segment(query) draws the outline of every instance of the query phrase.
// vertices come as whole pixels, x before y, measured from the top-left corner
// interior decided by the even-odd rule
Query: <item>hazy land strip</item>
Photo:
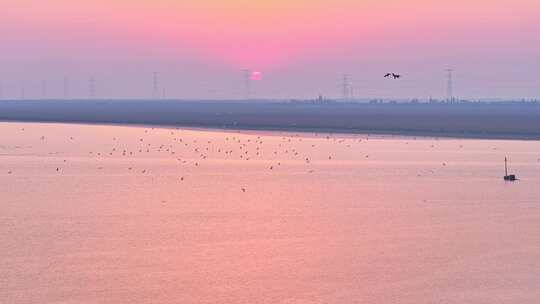
[[[488,104],[388,104],[335,103],[327,104],[263,102],[229,101],[185,101],[163,100],[26,100],[24,101],[0,101],[0,121],[77,123],[100,124],[123,124],[224,129],[308,132],[359,133],[422,136],[503,139],[521,139],[540,140],[540,105],[518,103]]]

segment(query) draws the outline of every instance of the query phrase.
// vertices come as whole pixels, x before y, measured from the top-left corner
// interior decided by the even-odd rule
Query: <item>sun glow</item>
[[[263,78],[262,72],[256,71],[255,71],[251,73],[250,78],[253,81],[261,81]]]

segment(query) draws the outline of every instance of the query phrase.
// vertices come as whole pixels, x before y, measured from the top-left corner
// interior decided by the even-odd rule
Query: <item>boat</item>
[[[505,158],[505,173],[504,180],[507,181],[515,181],[517,180],[516,175],[512,174],[509,175],[508,173],[507,158],[506,156]]]

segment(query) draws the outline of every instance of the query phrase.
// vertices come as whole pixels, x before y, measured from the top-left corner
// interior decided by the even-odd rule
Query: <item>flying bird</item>
[[[401,78],[401,75],[393,73],[388,73],[384,75],[384,78],[393,77],[395,79]]]

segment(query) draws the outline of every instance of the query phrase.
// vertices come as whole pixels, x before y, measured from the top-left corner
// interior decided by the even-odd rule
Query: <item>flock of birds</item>
[[[336,135],[325,135],[315,134],[311,137],[307,137],[296,134],[266,137],[239,133],[224,133],[221,138],[217,136],[205,137],[191,131],[184,132],[181,128],[172,130],[156,128],[134,129],[141,130],[143,134],[132,134],[127,138],[111,137],[111,141],[107,142],[102,140],[97,146],[99,150],[87,151],[89,157],[98,161],[118,158],[132,160],[156,157],[173,161],[196,169],[206,161],[212,159],[217,159],[243,161],[255,161],[262,166],[263,171],[265,166],[268,171],[275,171],[287,164],[293,163],[303,165],[296,168],[310,174],[316,172],[312,162],[333,161],[337,156],[329,153],[341,153],[344,148],[350,148],[355,144],[369,141],[370,135],[359,135],[342,138]],[[150,174],[150,167],[141,167],[141,162],[129,162],[125,169],[129,172],[144,174]],[[68,157],[54,170],[58,173],[62,173],[65,167],[69,164]],[[69,136],[63,140],[77,146],[77,141],[74,136]],[[434,167],[424,172],[418,172],[417,176],[422,176],[428,174],[435,174]],[[45,147],[49,148],[47,144],[48,139],[43,135],[38,138]],[[97,170],[103,170],[106,163],[102,162],[97,166]],[[49,155],[59,156],[65,154],[60,152],[49,152]],[[185,180],[185,176],[178,176],[180,183]],[[363,154],[362,158],[369,159],[370,154]],[[432,143],[429,148],[435,150],[436,144]],[[354,149],[352,153],[361,153],[359,149]],[[7,175],[14,174],[13,170],[8,170]],[[246,192],[246,187],[242,186],[239,190]],[[440,165],[445,168],[448,164],[444,162]],[[327,145],[342,145],[340,148]],[[319,146],[327,146],[319,150]],[[190,172],[188,169],[182,172]],[[459,149],[464,147],[460,144]]]
[[[218,159],[242,161],[257,161],[269,171],[274,171],[288,163],[303,164],[306,173],[310,174],[316,172],[311,162],[324,160],[329,161],[335,159],[335,155],[328,154],[324,156],[325,151],[318,151],[318,145],[321,140],[350,148],[353,143],[369,140],[369,136],[364,135],[353,138],[342,138],[332,135],[326,135],[314,134],[315,140],[296,134],[266,137],[256,135],[228,133],[222,136],[198,137],[191,131],[185,132],[181,129],[173,129],[148,128],[135,130],[142,130],[141,134],[128,136],[129,138],[112,137],[108,140],[102,140],[96,147],[100,148],[85,152],[90,159],[101,160],[120,158],[130,160],[158,157],[173,160],[179,164],[197,168],[209,159]],[[126,166],[126,171],[143,174],[150,174],[150,168],[141,168],[141,163],[134,162]],[[67,156],[54,171],[61,174],[69,164]],[[43,135],[38,138],[42,146],[50,149],[55,143],[48,144],[49,138]],[[69,145],[77,146],[78,137],[69,136],[61,140]],[[64,152],[48,152],[48,154],[57,156],[69,154]],[[96,170],[103,170],[106,163],[99,163]],[[185,180],[185,176],[178,176],[181,182]],[[246,192],[246,187],[242,186],[239,190]],[[13,174],[13,170],[9,170],[7,174]],[[19,131],[24,132],[24,127]],[[86,141],[82,137],[81,142]],[[366,154],[365,159],[370,157]],[[300,171],[303,166],[299,166]]]

